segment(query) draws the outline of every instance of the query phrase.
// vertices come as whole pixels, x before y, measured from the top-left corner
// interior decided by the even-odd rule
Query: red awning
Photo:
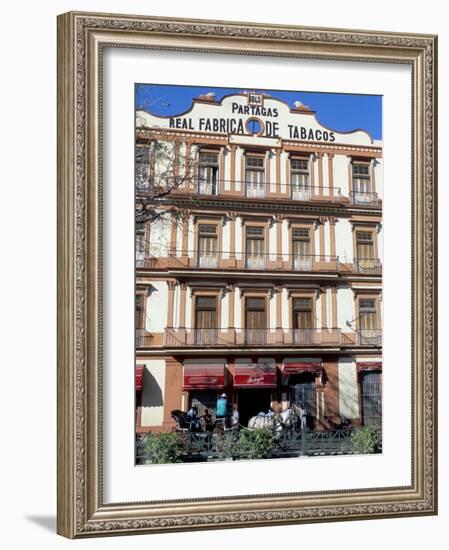
[[[146,367],[143,365],[137,365],[136,368],[136,374],[135,385],[136,391],[141,391],[143,388],[144,368]]]
[[[276,379],[276,368],[275,364],[264,364],[257,363],[253,364],[236,364],[234,374],[234,387],[241,388],[256,388],[260,387],[267,388],[274,388],[277,386]]]
[[[215,388],[220,389],[224,388],[224,364],[220,365],[184,365],[183,378],[183,390],[196,389],[204,389]]]
[[[315,362],[299,362],[285,363],[282,367],[282,371],[283,375],[289,375],[305,373],[315,373],[321,371],[322,367],[322,361],[317,361]]]
[[[371,370],[381,370],[382,368],[382,362],[357,362],[357,369],[358,371]]]

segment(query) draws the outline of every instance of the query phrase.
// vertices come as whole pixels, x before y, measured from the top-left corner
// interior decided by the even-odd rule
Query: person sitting
[[[209,433],[213,432],[214,428],[214,424],[212,415],[209,410],[210,409],[205,409],[204,415],[203,416],[205,428],[205,431]]]
[[[192,432],[196,432],[201,431],[201,427],[199,417],[198,419],[198,414],[197,407],[193,405],[192,405],[187,414],[187,418],[190,424],[190,431]]]

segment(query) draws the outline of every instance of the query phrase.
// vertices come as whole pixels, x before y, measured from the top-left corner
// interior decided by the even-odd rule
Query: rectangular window
[[[381,395],[381,371],[373,371],[371,372],[366,372],[361,374],[361,393],[362,415],[362,425],[377,426],[381,425],[382,412]]]
[[[135,326],[136,330],[139,329],[143,329],[144,327],[144,297],[141,293],[136,295],[135,304]]]
[[[208,268],[218,268],[218,226],[215,224],[200,224],[198,230],[198,237],[199,241],[198,246],[198,259],[199,267]]]
[[[360,163],[354,162],[352,165],[352,172],[353,202],[356,204],[368,204],[372,202],[371,186],[370,173],[369,168],[370,168],[368,163]]]
[[[201,152],[199,156],[199,186],[198,191],[200,194],[215,195],[219,194],[218,183],[218,175],[219,171],[218,164],[218,153],[212,152]]]
[[[245,170],[246,192],[247,197],[261,198],[265,197],[265,158],[261,156],[253,156],[247,155],[245,162]]]
[[[309,175],[309,164],[308,160],[291,158],[290,165],[291,175],[290,173],[291,185],[292,199],[297,200],[310,200],[311,194]]]
[[[294,330],[307,329],[313,328],[312,307],[312,300],[309,298],[293,298],[293,326]]]
[[[144,260],[145,256],[145,227],[143,223],[137,223],[136,226],[136,261]]]
[[[374,238],[373,231],[356,231],[356,268],[357,272],[366,273],[376,273],[379,267],[379,263],[376,257],[375,259]]]
[[[361,330],[370,330],[377,329],[377,317],[375,299],[359,299],[359,325]]]
[[[292,228],[292,247],[293,269],[297,271],[310,271],[312,267],[311,245],[310,232],[309,228]]]
[[[197,296],[196,301],[196,316],[195,320],[196,324],[195,333],[195,343],[201,345],[215,344],[217,340],[217,300],[216,296]]]
[[[245,303],[245,308],[246,344],[264,344],[266,340],[266,330],[267,322],[266,317],[265,302],[265,298],[246,298]]]
[[[304,345],[313,345],[315,342],[315,333],[313,330],[312,302],[312,298],[293,298],[292,306],[293,310],[293,340],[295,344]]]
[[[381,344],[381,334],[378,328],[378,318],[376,304],[376,300],[372,298],[359,299],[359,344],[364,345],[370,345],[377,346]]]
[[[252,227],[250,226],[246,228],[246,267],[252,269],[264,269],[266,265],[265,244],[264,227]]]

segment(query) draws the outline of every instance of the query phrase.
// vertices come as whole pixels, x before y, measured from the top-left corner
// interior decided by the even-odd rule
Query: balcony
[[[148,332],[144,329],[136,329],[135,333],[136,341],[136,347],[140,348],[141,347],[145,347],[150,346],[153,344],[153,340],[154,338],[152,334]]]
[[[164,270],[174,270],[197,269],[211,270],[215,269],[228,270],[271,271],[298,272],[339,272],[341,267],[337,256],[323,255],[305,255],[283,254],[279,259],[276,254],[250,254],[238,252],[232,258],[230,252],[202,253],[195,250],[187,252],[187,256],[178,256],[172,255],[164,257],[149,257],[145,258],[139,257],[136,261],[136,268]]]
[[[180,329],[166,328],[164,345],[169,348],[192,347],[227,347],[231,346],[240,347],[266,346],[271,347],[332,347],[339,346],[342,341],[341,330],[337,328],[327,329],[272,330],[268,329],[231,329],[224,328],[202,329]]]
[[[380,259],[374,258],[354,258],[354,271],[361,274],[380,275],[382,274],[382,264]]]
[[[362,329],[357,331],[356,332],[356,344],[360,346],[375,347],[382,347],[382,329]]]
[[[350,200],[351,204],[358,206],[366,206],[376,208],[382,208],[382,200],[379,198],[377,193],[373,192],[368,192],[352,191],[350,194]]]
[[[251,198],[265,198],[266,194],[266,185],[264,184],[254,184],[247,182],[245,182],[245,196]]]

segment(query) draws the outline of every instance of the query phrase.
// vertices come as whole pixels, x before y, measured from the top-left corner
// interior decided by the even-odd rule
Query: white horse
[[[299,417],[299,410],[297,406],[293,404],[291,407],[277,414],[273,412],[267,413],[260,412],[255,416],[251,417],[248,423],[248,429],[273,428],[277,431],[281,431],[285,428],[294,427]]]

